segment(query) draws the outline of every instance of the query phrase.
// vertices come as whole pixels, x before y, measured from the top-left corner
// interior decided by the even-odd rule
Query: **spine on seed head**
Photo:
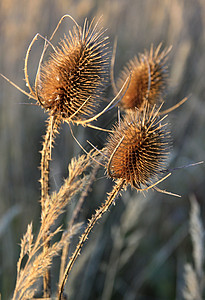
[[[41,68],[38,92],[43,107],[53,115],[60,115],[63,119],[72,121],[84,119],[94,113],[104,90],[108,82],[109,74],[110,55],[108,38],[102,28],[98,29],[98,24],[94,24],[94,20],[89,24],[86,19],[83,28],[75,26],[63,40],[59,44],[55,51],[50,57],[48,61]]]
[[[120,89],[125,78],[131,73],[131,79],[125,88],[125,93],[123,97],[120,102],[121,107],[125,109],[133,109],[137,108],[140,109],[147,100],[150,105],[157,105],[162,98],[165,92],[167,85],[168,74],[167,65],[167,60],[171,47],[164,50],[160,52],[161,48],[161,44],[154,50],[153,46],[151,47],[150,52],[146,51],[144,53],[139,55],[139,58],[135,57],[131,60],[129,62],[122,72],[118,80],[117,85]]]
[[[147,188],[162,176],[162,170],[165,168],[170,148],[170,135],[166,122],[164,125],[162,122],[165,117],[161,119],[158,115],[158,111],[154,108],[150,109],[146,104],[143,111],[130,111],[125,115],[123,120],[118,125],[114,126],[112,133],[109,135],[106,146],[106,163],[108,176],[114,179],[124,179],[125,183],[139,190],[143,188]]]

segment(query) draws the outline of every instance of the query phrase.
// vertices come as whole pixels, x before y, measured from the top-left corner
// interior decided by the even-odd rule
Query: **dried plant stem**
[[[99,164],[95,164],[91,172],[89,181],[88,182],[79,199],[77,204],[72,215],[72,217],[68,225],[69,230],[73,227],[74,223],[77,218],[82,206],[85,199],[87,195],[91,188],[91,186],[94,181],[96,177],[96,174],[100,166]],[[66,262],[68,257],[69,245],[71,244],[67,243],[64,247],[62,251],[61,264],[60,269],[59,282],[61,282],[62,281],[66,266]]]
[[[46,199],[48,198],[49,190],[49,165],[51,158],[51,151],[54,140],[55,135],[58,133],[58,128],[60,124],[60,119],[56,117],[50,116],[48,119],[47,124],[46,133],[44,137],[43,147],[41,153],[41,167],[40,165],[41,173],[41,177],[40,181],[41,185],[41,201],[42,215],[46,215]],[[51,296],[50,279],[50,271],[48,268],[43,279],[44,294],[44,298],[47,298]],[[46,236],[45,235],[44,240],[48,240],[47,241],[44,246],[44,250],[42,251],[46,252],[50,245],[50,241],[47,238],[49,234],[49,231]]]
[[[41,185],[41,201],[42,211],[46,210],[45,209],[45,205],[46,199],[48,197],[49,187],[49,163],[51,159],[51,151],[52,145],[54,141],[55,134],[58,133],[58,127],[60,123],[59,119],[52,116],[48,118],[47,124],[46,133],[44,137],[43,147],[41,153],[41,164],[40,168],[41,170],[41,177],[40,181]]]
[[[67,266],[62,280],[59,286],[59,290],[58,299],[60,300],[62,299],[64,287],[66,282],[68,278],[68,276],[77,258],[80,253],[83,246],[88,237],[88,236],[95,224],[109,208],[114,202],[116,197],[117,197],[125,185],[125,181],[122,179],[116,180],[116,184],[113,189],[111,193],[109,193],[107,198],[105,202],[102,204],[100,208],[96,210],[95,214],[92,216],[84,232],[81,236],[79,241],[74,252],[71,257]]]

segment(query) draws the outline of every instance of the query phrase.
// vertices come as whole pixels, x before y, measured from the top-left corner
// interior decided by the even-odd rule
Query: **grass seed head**
[[[38,90],[40,101],[44,108],[53,115],[59,115],[64,119],[75,121],[76,120],[84,119],[94,113],[107,83],[109,76],[109,61],[110,55],[108,47],[108,38],[106,37],[102,28],[98,29],[98,24],[94,24],[94,20],[89,24],[86,19],[83,28],[75,26],[68,36],[64,37],[56,48],[56,51],[52,54],[47,62],[41,68]]]
[[[165,167],[169,153],[170,145],[170,134],[167,128],[167,124],[162,124],[157,112],[154,108],[150,110],[147,104],[143,112],[138,110],[128,112],[120,123],[114,127],[113,131],[108,138],[106,146],[107,168],[107,173],[111,178],[116,179],[120,178],[125,180],[126,183],[138,189],[146,189],[162,176],[162,171]]]
[[[120,77],[117,83],[118,88],[120,88],[125,79],[131,72],[131,79],[125,87],[125,94],[120,102],[121,106],[125,109],[133,109],[137,108],[140,109],[143,105],[146,100],[151,105],[158,104],[164,93],[167,85],[167,76],[168,78],[167,63],[166,65],[168,53],[170,52],[171,48],[165,49],[160,53],[161,47],[161,43],[155,50],[151,46],[150,52],[146,51],[144,54],[140,54],[139,58],[135,57],[131,60],[129,62],[122,72]]]

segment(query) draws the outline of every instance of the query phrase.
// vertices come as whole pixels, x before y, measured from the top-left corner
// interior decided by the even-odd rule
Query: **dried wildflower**
[[[140,54],[138,59],[136,56],[132,61],[131,59],[122,72],[117,84],[118,87],[121,87],[124,80],[131,72],[131,79],[129,83],[125,87],[125,93],[123,97],[120,102],[121,106],[125,109],[133,109],[137,108],[140,109],[146,100],[152,105],[157,104],[160,100],[165,90],[167,83],[167,79],[168,75],[166,61],[167,63],[167,56],[171,49],[172,48],[164,49],[160,54],[161,44],[154,50],[152,45],[150,52],[146,51],[144,54]]]
[[[160,119],[158,115],[159,109],[152,108],[152,110],[150,110],[147,104],[142,111],[129,111],[119,125],[115,126],[108,139],[106,147],[107,167],[107,175],[114,179],[124,179],[125,183],[129,184],[139,190],[143,189],[147,189],[155,185],[153,182],[158,180],[164,168],[169,153],[170,135],[167,129],[167,124],[162,124],[161,122],[165,117]]]
[[[96,105],[101,96],[107,82],[108,78],[109,60],[108,41],[102,29],[97,30],[97,24],[93,25],[93,21],[89,24],[86,19],[83,28],[79,26],[74,26],[73,31],[68,33],[70,35],[65,37],[56,48],[54,53],[50,55],[50,59],[41,67],[40,76],[38,87],[38,95],[41,105],[53,115],[59,115],[64,119],[79,120],[91,115],[96,109]]]
[[[38,33],[33,38],[28,48],[26,53],[24,71],[26,84],[29,89],[29,93],[25,91],[1,73],[0,75],[12,85],[25,95],[35,100],[52,116],[61,120],[94,127],[89,123],[101,116],[116,100],[122,92],[128,81],[129,77],[126,79],[120,90],[105,108],[100,112],[96,114],[95,113],[104,90],[108,82],[109,77],[110,57],[109,42],[104,29],[99,27],[99,21],[94,24],[94,18],[90,25],[86,18],[83,27],[80,27],[74,19],[69,15],[64,15],[60,20],[55,29],[50,39],[47,39]],[[34,88],[32,88],[29,78],[28,71],[28,61],[31,49],[38,37],[44,39],[45,45],[38,65]],[[69,35],[64,37],[56,48],[51,42],[62,21],[67,17],[71,19],[75,24],[72,31],[69,31]],[[45,52],[50,45],[54,51],[46,63],[42,64]]]

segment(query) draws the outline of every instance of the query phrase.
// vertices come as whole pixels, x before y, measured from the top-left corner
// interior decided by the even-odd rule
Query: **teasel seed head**
[[[147,189],[163,176],[162,172],[165,167],[170,150],[170,133],[167,127],[167,124],[162,124],[162,122],[166,116],[162,118],[158,117],[159,109],[151,108],[146,104],[143,111],[128,111],[123,120],[118,125],[114,126],[113,131],[109,136],[105,149],[106,157],[106,165],[108,177],[115,179],[124,179],[126,185],[130,185],[138,190]]]
[[[167,68],[167,57],[171,49],[171,47],[164,50],[160,52],[161,48],[161,43],[155,50],[152,45],[149,53],[147,50],[144,54],[140,54],[139,58],[135,57],[131,60],[129,62],[122,72],[120,77],[117,83],[117,87],[120,88],[125,79],[131,72],[131,78],[124,90],[126,91],[123,97],[120,102],[121,107],[125,109],[133,109],[137,108],[140,109],[147,100],[150,105],[156,105],[159,103],[163,96],[167,86],[168,71]]]
[[[38,87],[38,95],[41,105],[52,115],[59,115],[65,120],[78,121],[92,115],[95,111],[109,78],[109,58],[110,58],[108,38],[102,28],[98,29],[98,23],[94,24],[94,19],[90,24],[85,20],[83,28],[77,25],[70,31],[68,36],[65,36],[56,49],[45,64],[41,67],[40,76]]]

